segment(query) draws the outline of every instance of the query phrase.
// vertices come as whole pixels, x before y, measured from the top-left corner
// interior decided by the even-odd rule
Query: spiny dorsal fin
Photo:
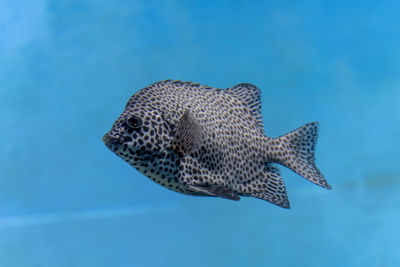
[[[247,83],[242,83],[227,89],[225,91],[237,97],[244,105],[248,107],[253,117],[256,119],[259,126],[262,130],[262,133],[264,133],[264,128],[261,111],[261,93],[259,88],[254,85]]]
[[[202,135],[201,127],[195,117],[192,116],[189,111],[186,111],[180,119],[176,128],[175,136],[172,145],[173,150],[177,152],[179,155],[183,156],[189,154],[199,145],[201,141]]]

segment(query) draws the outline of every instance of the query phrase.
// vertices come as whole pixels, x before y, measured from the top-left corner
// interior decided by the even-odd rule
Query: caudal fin
[[[309,123],[287,134],[278,138],[280,150],[281,153],[278,152],[279,163],[291,169],[308,180],[324,188],[331,189],[331,187],[327,182],[320,171],[318,169],[315,164],[315,154],[314,156],[315,145],[317,141],[318,133],[318,123],[314,122],[313,123]]]

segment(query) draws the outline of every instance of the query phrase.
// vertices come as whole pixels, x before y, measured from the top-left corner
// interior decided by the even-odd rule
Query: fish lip
[[[107,145],[120,145],[125,141],[120,138],[115,136],[114,136],[109,133],[107,133],[102,137],[102,141]]]

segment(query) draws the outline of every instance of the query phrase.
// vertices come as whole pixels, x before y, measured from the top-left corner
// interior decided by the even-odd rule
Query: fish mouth
[[[103,141],[107,147],[108,148],[112,151],[118,154],[119,154],[119,149],[123,144],[125,142],[124,138],[117,136],[113,135],[108,132],[102,138]],[[133,161],[145,161],[153,157],[153,155],[146,155],[145,153],[141,153],[139,156],[139,153],[135,153],[135,155],[132,155],[131,158],[135,160]]]
[[[102,140],[109,149],[114,150],[112,149],[118,147],[125,141],[118,137],[111,135],[108,131],[102,138]]]

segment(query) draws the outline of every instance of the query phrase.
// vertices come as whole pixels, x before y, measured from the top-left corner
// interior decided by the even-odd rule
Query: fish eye
[[[142,124],[142,122],[140,118],[134,115],[129,117],[126,120],[127,125],[131,128],[135,129],[139,128]]]

